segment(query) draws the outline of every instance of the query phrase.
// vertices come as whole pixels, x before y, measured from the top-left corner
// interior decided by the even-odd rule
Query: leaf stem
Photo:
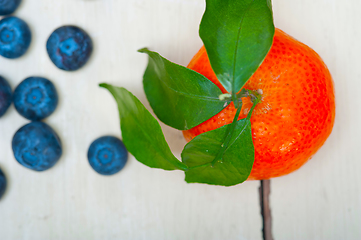
[[[221,146],[221,150],[219,152],[216,156],[214,160],[211,162],[212,166],[213,167],[218,160],[221,159],[224,153],[227,148],[235,129],[238,117],[239,117],[241,109],[242,109],[242,103],[241,101],[239,108],[238,106],[237,111],[234,118],[232,123],[227,132],[227,135],[224,142]]]
[[[261,94],[256,91],[252,90],[250,90],[242,89],[240,93],[236,94],[232,94],[232,100],[237,110],[232,123],[227,132],[227,135],[223,143],[219,152],[211,163],[213,168],[215,164],[215,163],[223,157],[223,155],[227,148],[234,132],[239,115],[242,108],[243,102],[238,100],[243,97],[250,97],[253,104],[247,116],[247,120],[250,120],[252,114],[254,109],[256,106],[261,100]]]
[[[255,101],[252,106],[247,116],[247,119],[250,120],[252,114],[254,109],[259,102],[257,102]]]
[[[240,107],[240,105],[239,100],[236,93],[234,92],[232,92],[232,100],[234,103],[235,108],[237,108],[237,109],[241,107],[242,106],[242,103]]]

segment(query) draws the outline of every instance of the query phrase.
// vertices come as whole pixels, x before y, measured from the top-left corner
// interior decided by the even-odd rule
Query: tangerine
[[[249,180],[256,180],[267,179],[284,175],[295,171],[311,158],[324,143],[332,131],[335,117],[335,102],[333,80],[327,67],[317,53],[309,47],[293,38],[280,30],[276,28],[273,43],[269,52],[261,65],[245,85],[244,89],[256,90],[262,94],[262,101],[255,107],[251,119],[252,136],[255,149],[255,159]],[[232,122],[236,111],[233,102],[215,116],[189,130],[183,131],[183,135],[187,141],[202,133],[215,129]],[[218,80],[211,67],[204,45],[190,62],[188,68],[199,72],[219,87],[223,93],[227,92]],[[249,98],[242,98],[243,105],[239,119],[245,118],[251,107],[252,103]]]

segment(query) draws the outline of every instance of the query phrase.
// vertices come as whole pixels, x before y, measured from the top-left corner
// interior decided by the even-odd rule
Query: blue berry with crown
[[[91,39],[87,33],[82,29],[78,27],[74,26],[62,26],[54,31],[50,36],[47,42],[46,47],[49,56],[52,62],[60,69],[68,71],[74,71],[82,67],[88,61],[93,49],[93,44]]]
[[[91,166],[94,170],[100,174],[105,175],[111,175],[116,173],[120,171],[125,165],[127,161],[128,157],[128,152],[121,140],[115,137],[111,136],[104,136],[95,140],[90,146],[88,152],[88,160]]]
[[[60,158],[62,154],[62,147],[60,139],[54,130],[50,126],[45,123],[41,122],[32,122],[20,128],[15,134],[12,141],[12,147],[15,158],[20,164],[30,169],[37,171],[43,171],[48,169],[55,165]]]
[[[3,18],[0,22],[0,55],[6,58],[12,59],[22,57],[28,49],[30,45],[32,36],[31,37],[31,32],[29,27],[26,22],[19,18],[12,16]]]
[[[53,83],[49,80],[45,78],[39,77],[29,77],[22,81],[15,89],[13,98],[14,100],[14,105],[19,114],[26,118],[30,120],[35,121],[43,119],[47,117],[54,112],[57,106],[58,102],[58,96],[57,91]]]

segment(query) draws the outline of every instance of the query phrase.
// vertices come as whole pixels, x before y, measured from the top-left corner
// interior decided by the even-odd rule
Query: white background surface
[[[360,65],[361,41],[361,29],[358,23],[361,22],[361,16],[358,11],[361,7],[361,1],[357,0],[338,1],[332,0],[315,1],[311,0],[296,1],[284,0],[274,0],[274,5],[276,25],[316,50],[322,57],[329,68],[334,80],[336,97],[336,119],[333,131],[323,148],[300,170],[288,176],[271,180],[271,204],[273,217],[274,235],[276,239],[295,239],[299,240],[310,239],[361,239],[361,176],[360,172],[361,164],[360,124],[361,120],[361,96],[359,92],[361,85],[361,69]]]
[[[0,239],[8,240],[27,239],[31,240],[80,239],[142,239],[146,240],[177,239],[239,239],[260,240],[262,227],[258,196],[259,182],[255,181],[228,188],[184,183],[184,173],[178,171],[168,172],[149,168],[139,163],[132,156],[122,172],[110,177],[100,176],[90,168],[86,156],[88,147],[95,138],[108,134],[120,136],[119,119],[115,103],[107,91],[96,86],[102,81],[125,87],[132,92],[148,107],[142,88],[142,76],[146,66],[147,56],[136,52],[144,46],[156,51],[172,61],[186,65],[202,44],[198,36],[198,27],[205,5],[203,0],[35,0],[24,0],[15,15],[25,20],[32,30],[33,40],[29,50],[23,57],[15,60],[0,58],[0,74],[8,80],[13,88],[25,78],[31,76],[43,76],[53,81],[59,91],[60,103],[55,113],[44,121],[56,130],[62,140],[64,153],[60,161],[51,169],[41,173],[28,170],[17,163],[12,154],[11,145],[12,135],[28,121],[17,114],[13,106],[0,120],[0,166],[7,175],[9,182],[8,189],[0,204]],[[361,45],[360,15],[361,1],[357,0],[340,1],[330,0],[273,0],[275,25],[315,49],[328,65],[335,82],[337,110],[334,130],[329,139],[315,157],[297,172],[271,181],[271,207],[273,219],[273,233],[275,240],[290,239],[360,239],[361,205],[360,145],[361,99],[359,92],[361,73],[360,61]],[[75,24],[86,30],[94,41],[94,52],[88,64],[78,71],[69,73],[57,69],[49,59],[45,47],[46,40],[53,30],[64,24]],[[164,127],[166,137],[175,154],[179,156],[185,142],[180,132]]]

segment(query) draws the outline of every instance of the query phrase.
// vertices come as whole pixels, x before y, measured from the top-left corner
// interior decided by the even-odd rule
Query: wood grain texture
[[[361,165],[360,129],[361,117],[361,96],[359,92],[361,85],[361,73],[360,60],[361,46],[360,42],[361,32],[359,25],[361,18],[359,11],[361,4],[360,0],[338,1],[333,0],[325,1],[316,1],[308,0],[302,1],[274,0],[275,21],[276,25],[297,39],[305,43],[317,51],[326,63],[334,79],[336,99],[336,117],[335,124],[332,134],[317,154],[297,172],[287,176],[271,180],[271,205],[273,220],[273,231],[275,240],[284,240],[325,239],[329,240],[346,239],[352,240],[361,239],[361,229],[358,225],[361,221],[361,177],[360,173]]]
[[[13,106],[0,121],[0,165],[7,175],[9,182],[8,190],[0,203],[0,240],[58,240],[136,239],[153,240],[170,239],[247,239],[262,240],[262,226],[258,195],[259,182],[250,182],[230,188],[184,183],[184,173],[179,171],[169,172],[147,168],[130,157],[128,164],[120,173],[110,177],[100,176],[91,169],[86,157],[89,145],[97,137],[108,134],[120,136],[119,119],[115,102],[107,91],[98,87],[98,83],[106,82],[125,87],[132,92],[145,104],[146,100],[142,87],[142,79],[147,59],[146,55],[137,53],[137,49],[148,47],[159,52],[165,57],[184,66],[202,45],[198,35],[198,26],[205,7],[203,0],[39,0],[24,0],[15,15],[27,21],[33,33],[33,40],[29,50],[23,57],[15,60],[0,58],[0,72],[10,83],[13,88],[28,76],[43,76],[53,81],[59,92],[59,105],[56,111],[45,121],[57,131],[63,143],[64,149],[62,158],[52,169],[39,173],[24,168],[15,161],[11,148],[12,135],[28,121],[17,114]],[[86,67],[71,73],[58,70],[48,58],[45,47],[46,40],[53,30],[64,24],[75,24],[86,30],[94,41],[94,52]],[[171,147],[178,157],[185,143],[181,132],[162,126]]]

